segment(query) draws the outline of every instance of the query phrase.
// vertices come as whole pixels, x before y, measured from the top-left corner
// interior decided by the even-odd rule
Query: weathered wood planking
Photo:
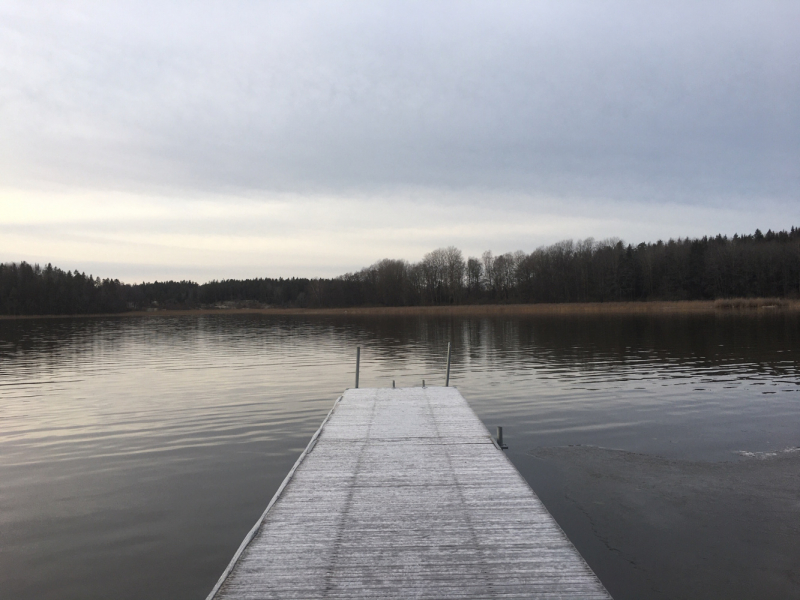
[[[608,593],[504,453],[495,447],[486,429],[455,388],[351,389],[339,399],[208,598],[212,599],[431,598],[519,598],[610,599]]]

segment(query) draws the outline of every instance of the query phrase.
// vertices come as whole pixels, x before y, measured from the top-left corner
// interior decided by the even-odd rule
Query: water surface
[[[0,321],[0,598],[204,598],[339,394],[353,383],[355,346],[362,346],[361,386],[442,384],[447,341],[454,347],[452,380],[490,430],[501,424],[514,461],[618,600],[643,593],[623,552],[598,543],[590,513],[577,511],[564,489],[569,463],[536,458],[534,450],[581,444],[638,453],[670,461],[732,462],[800,446],[800,329],[795,315],[779,313],[766,315],[494,318],[201,316]],[[678,568],[697,575],[683,583],[686,598],[703,582],[706,597],[715,597],[714,575],[692,565],[699,559],[677,546],[673,553],[687,555]],[[647,566],[657,598],[659,577],[667,581],[678,567]],[[735,550],[712,541],[711,550],[723,560]],[[664,543],[656,530],[642,547]],[[614,526],[636,530],[638,523],[621,521]]]

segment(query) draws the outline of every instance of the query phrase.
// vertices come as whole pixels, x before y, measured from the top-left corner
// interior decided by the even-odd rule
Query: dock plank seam
[[[464,511],[470,535],[475,546],[478,550],[480,558],[481,573],[486,584],[486,589],[490,592],[492,599],[496,597],[489,577],[485,554],[475,531],[474,525],[470,516],[469,511]],[[453,467],[452,456],[448,450],[446,445],[442,444],[447,461],[456,483],[456,488],[462,506],[467,506],[464,496],[463,490],[456,471]],[[427,391],[424,394],[433,425],[438,437],[439,437],[439,428],[435,413],[431,405]]]
[[[377,403],[375,400],[372,407],[370,420],[368,424],[364,442],[360,449],[352,477],[352,483],[349,487],[341,517],[339,522],[328,569],[326,573],[325,584],[323,591],[323,597],[327,598],[332,590],[332,582],[333,572],[336,565],[341,547],[341,543],[344,535],[344,527],[346,523],[352,503],[353,496],[356,489],[356,483],[363,458],[367,445],[374,420],[374,415],[377,408]]]

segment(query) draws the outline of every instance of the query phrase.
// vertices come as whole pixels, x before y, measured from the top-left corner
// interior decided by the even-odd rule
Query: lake
[[[454,346],[451,380],[490,430],[503,425],[509,457],[539,495],[615,598],[800,598],[800,408],[800,322],[796,313],[766,312],[740,314],[467,318],[225,315],[0,320],[0,597],[19,599],[204,599],[339,394],[354,383],[355,346],[361,346],[361,387],[443,385],[447,342]]]

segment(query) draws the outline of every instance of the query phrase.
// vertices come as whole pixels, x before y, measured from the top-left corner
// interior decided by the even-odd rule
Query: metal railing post
[[[497,444],[499,448],[504,450],[508,448],[508,446],[504,444],[503,439],[503,427],[499,426],[497,428],[497,436],[496,438]]]
[[[359,380],[360,358],[360,347],[357,347],[356,365],[355,378],[355,388],[357,389],[359,386]]]
[[[448,341],[447,359],[446,380],[445,387],[449,387],[450,372],[451,362],[451,343]]]

